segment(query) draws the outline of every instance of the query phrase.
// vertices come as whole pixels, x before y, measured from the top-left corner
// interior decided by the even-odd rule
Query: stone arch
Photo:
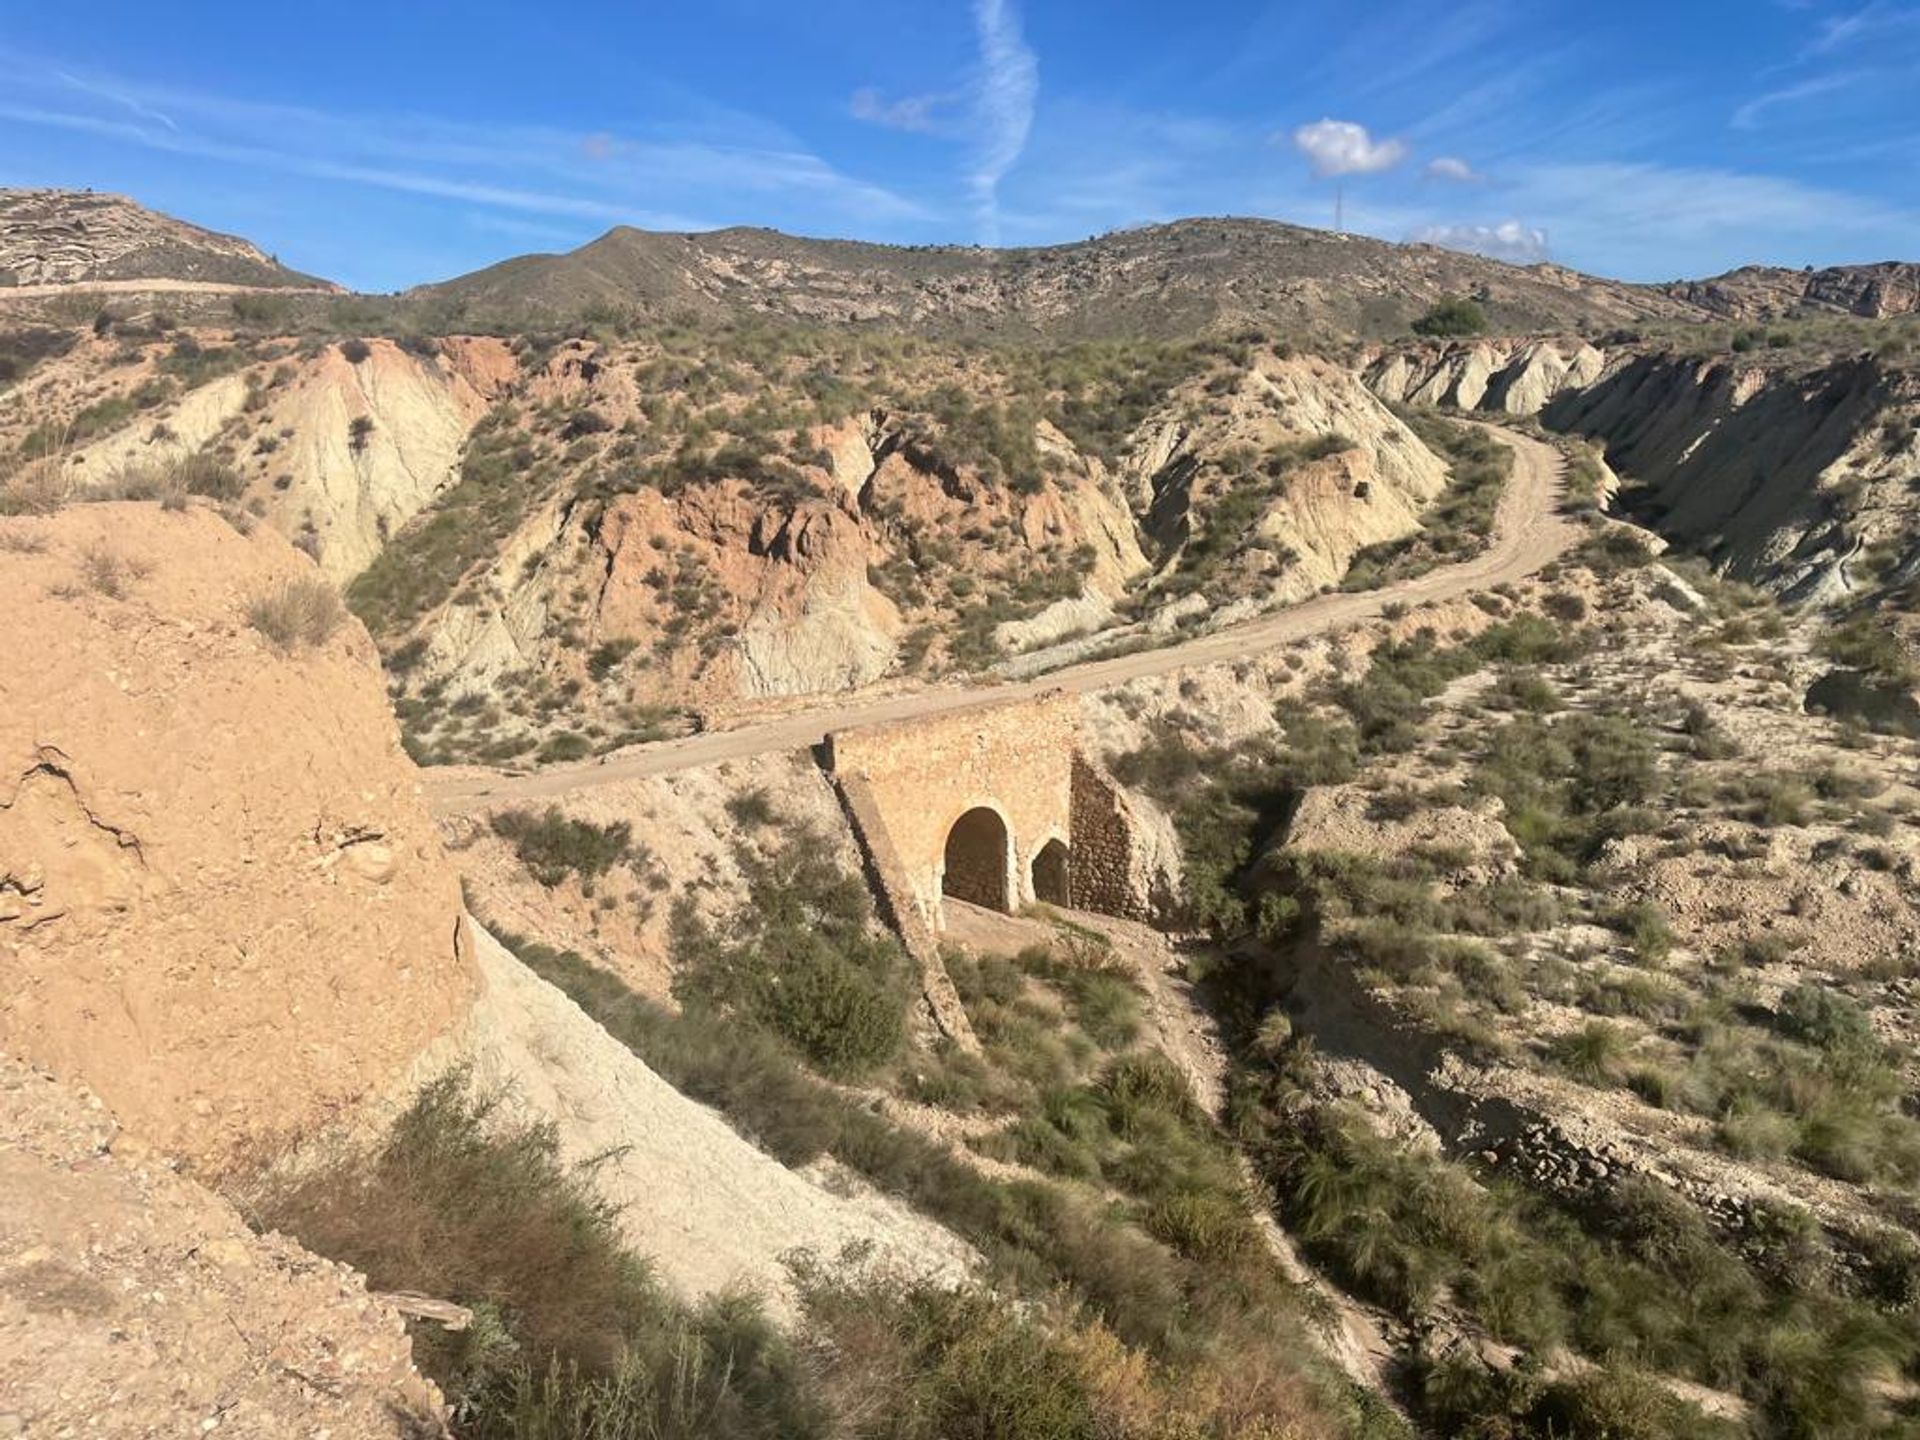
[[[1006,913],[1014,909],[1011,879],[1013,844],[1010,826],[997,809],[989,805],[976,805],[964,811],[949,827],[945,841],[941,877],[941,894]]]
[[[1030,875],[1033,898],[1043,903],[1064,908],[1071,906],[1071,853],[1068,845],[1059,836],[1049,837],[1033,856]]]

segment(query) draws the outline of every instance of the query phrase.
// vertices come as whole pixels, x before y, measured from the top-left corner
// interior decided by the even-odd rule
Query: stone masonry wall
[[[947,836],[958,818],[974,807],[990,808],[1004,819],[1011,839],[1007,892],[1015,906],[1032,899],[1031,859],[1050,838],[1072,843],[1072,766],[1079,747],[1080,716],[1077,698],[1056,692],[1032,701],[969,708],[934,717],[835,734],[827,742],[827,766],[836,775],[865,778],[924,920],[937,931],[941,926],[942,877]]]
[[[1072,761],[1070,814],[1071,854],[1070,891],[1073,908],[1145,921],[1150,916],[1150,890],[1136,863],[1135,828],[1125,794],[1117,782],[1094,762],[1076,751]]]

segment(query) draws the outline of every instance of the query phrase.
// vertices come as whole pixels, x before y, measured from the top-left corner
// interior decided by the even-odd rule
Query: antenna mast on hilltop
[[[1337,235],[1344,235],[1343,211],[1344,207],[1344,184],[1336,185],[1335,221],[1334,230]]]

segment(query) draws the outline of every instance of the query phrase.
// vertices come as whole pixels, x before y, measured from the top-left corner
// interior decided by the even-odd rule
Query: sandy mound
[[[247,1437],[330,1436],[337,1440],[429,1434],[436,1428],[438,1396],[412,1369],[410,1343],[398,1314],[369,1298],[360,1277],[278,1236],[254,1237],[232,1208],[117,1133],[99,1104],[0,1055],[0,1314],[0,1435],[138,1436],[218,1434]]]
[[[460,897],[397,741],[365,631],[349,619],[321,646],[282,657],[246,621],[248,603],[313,568],[268,528],[243,537],[203,507],[169,514],[150,504],[83,506],[43,520],[0,520],[0,607],[14,635],[33,639],[0,674],[0,965],[0,1044],[96,1090],[130,1128],[199,1162],[218,1163],[272,1135],[312,1127],[395,1075],[463,1010],[473,982],[456,948]]]

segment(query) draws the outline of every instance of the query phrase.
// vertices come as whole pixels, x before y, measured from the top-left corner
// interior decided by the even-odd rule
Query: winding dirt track
[[[630,749],[593,764],[548,767],[524,774],[462,772],[424,777],[427,796],[436,814],[457,814],[502,803],[549,799],[583,789],[769,753],[787,752],[816,745],[832,732],[1017,700],[1059,690],[1082,694],[1147,676],[1227,662],[1372,618],[1394,603],[1413,605],[1449,599],[1523,578],[1550,563],[1578,541],[1580,530],[1559,515],[1563,461],[1557,449],[1495,426],[1487,432],[1515,451],[1515,465],[1496,514],[1494,540],[1486,551],[1457,565],[1443,567],[1401,584],[1377,591],[1327,594],[1252,621],[1161,648],[1082,662],[1030,680],[933,688],[871,700],[837,699],[793,715]]]

